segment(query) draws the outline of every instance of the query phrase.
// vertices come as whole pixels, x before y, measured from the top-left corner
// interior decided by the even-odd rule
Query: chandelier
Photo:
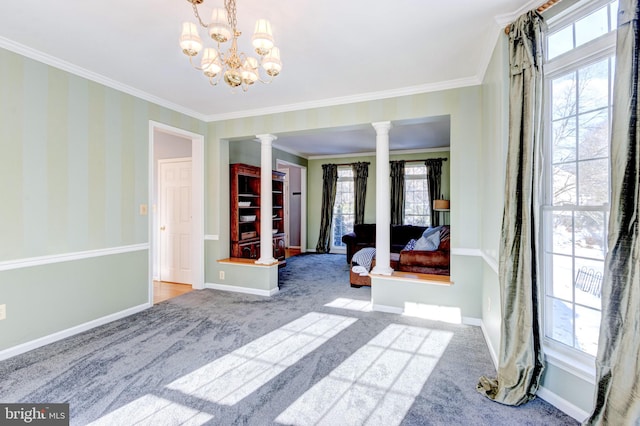
[[[236,5],[236,0],[224,0],[224,8],[214,8],[212,14],[210,23],[204,23],[199,14],[197,6],[205,0],[187,0],[192,6],[194,14],[200,26],[207,29],[210,37],[216,44],[217,48],[205,47],[199,66],[194,63],[194,57],[203,49],[203,43],[200,37],[197,24],[190,22],[183,22],[180,44],[183,53],[187,55],[192,66],[203,73],[208,78],[211,85],[215,86],[222,80],[234,89],[240,86],[245,93],[254,82],[270,83],[279,74],[282,68],[279,49],[275,47],[270,22],[265,19],[259,19],[256,24],[252,42],[255,52],[259,55],[260,61],[255,57],[246,55],[242,52],[238,52],[237,41],[242,32],[237,30]],[[223,51],[221,44],[231,40],[231,45],[228,50]],[[266,76],[264,80],[260,74],[260,65]]]

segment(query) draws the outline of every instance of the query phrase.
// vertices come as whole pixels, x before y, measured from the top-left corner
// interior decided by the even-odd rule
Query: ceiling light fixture
[[[250,86],[256,82],[269,83],[280,73],[282,66],[279,49],[275,47],[270,22],[265,19],[259,19],[256,24],[252,42],[255,52],[261,57],[260,64],[258,59],[238,51],[237,40],[241,33],[237,29],[236,0],[224,0],[224,8],[214,8],[210,24],[205,24],[202,20],[196,7],[205,0],[187,0],[192,6],[194,14],[200,26],[207,28],[210,36],[217,44],[217,48],[205,48],[202,57],[200,66],[195,65],[193,59],[204,48],[197,24],[190,22],[183,22],[180,44],[183,53],[187,55],[193,67],[203,72],[213,86],[217,85],[222,78],[231,87],[235,89],[240,86],[246,92]],[[222,49],[221,44],[231,40],[231,46],[225,53]],[[263,80],[260,75],[259,64],[267,77]]]

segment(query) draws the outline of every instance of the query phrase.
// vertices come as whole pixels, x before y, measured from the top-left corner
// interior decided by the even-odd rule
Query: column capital
[[[261,143],[265,144],[269,144],[273,141],[277,139],[277,136],[276,136],[272,134],[260,134],[255,136],[260,140]]]
[[[377,133],[386,133],[391,129],[392,125],[390,121],[384,121],[382,122],[373,122],[372,125],[375,129]]]

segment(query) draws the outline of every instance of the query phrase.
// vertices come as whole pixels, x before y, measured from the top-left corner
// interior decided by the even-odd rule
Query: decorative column
[[[257,136],[261,143],[261,171],[260,182],[261,186],[260,209],[260,256],[256,263],[259,264],[271,264],[277,261],[273,257],[273,249],[272,216],[273,212],[272,203],[272,143],[277,137],[270,134],[262,134]]]
[[[376,265],[371,272],[374,274],[391,275],[393,270],[390,266],[390,178],[389,151],[389,131],[391,127],[391,121],[377,122],[372,124],[376,131],[376,238]]]

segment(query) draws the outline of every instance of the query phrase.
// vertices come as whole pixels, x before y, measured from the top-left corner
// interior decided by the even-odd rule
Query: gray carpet
[[[72,425],[93,423],[111,425],[145,424],[156,425],[172,424],[253,425],[283,424],[376,425],[527,425],[578,424],[572,419],[539,398],[521,407],[510,407],[491,402],[474,390],[479,376],[495,374],[480,328],[450,324],[377,312],[351,310],[369,302],[370,288],[353,289],[348,285],[348,268],[343,256],[307,254],[289,259],[286,268],[280,270],[280,293],[271,298],[209,290],[195,291],[162,303],[146,311],[13,358],[0,363],[0,402],[69,402]]]

